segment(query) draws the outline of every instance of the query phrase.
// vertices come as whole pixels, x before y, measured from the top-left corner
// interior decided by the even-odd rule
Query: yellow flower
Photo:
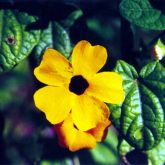
[[[63,122],[54,126],[56,132],[59,140],[59,145],[62,147],[69,148],[70,151],[76,151],[82,149],[90,149],[95,147],[97,142],[103,141],[106,136],[108,129],[109,124],[110,126],[110,122],[107,118],[105,121],[99,122],[96,126],[96,127],[84,132],[75,127],[73,121],[72,122],[72,117],[70,114]]]
[[[34,95],[34,99],[36,107],[45,113],[47,120],[53,124],[57,124],[63,122],[71,113],[72,120],[75,126],[81,131],[87,131],[91,129],[96,127],[99,123],[103,121],[109,117],[109,110],[104,102],[111,103],[121,103],[124,98],[124,92],[122,86],[122,79],[120,75],[114,72],[104,72],[96,73],[101,69],[105,63],[107,59],[107,53],[105,48],[99,45],[95,46],[91,46],[90,42],[84,41],[80,41],[73,50],[72,55],[71,63],[62,55],[57,51],[49,48],[45,52],[42,59],[41,63],[34,71],[36,78],[40,81],[48,85],[38,90]]]

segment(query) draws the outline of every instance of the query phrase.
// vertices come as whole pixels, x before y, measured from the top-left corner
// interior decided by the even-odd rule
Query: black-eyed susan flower
[[[114,72],[102,72],[98,73],[105,63],[107,59],[107,53],[105,48],[99,45],[95,46],[91,46],[90,42],[84,41],[80,41],[73,50],[72,54],[71,63],[62,55],[57,51],[49,48],[45,52],[42,60],[39,66],[35,68],[34,73],[37,79],[47,85],[37,91],[34,95],[34,99],[36,107],[45,113],[47,120],[54,124],[60,123],[66,119],[71,114],[73,124],[81,131],[87,131],[91,129],[96,127],[99,123],[103,121],[109,117],[109,112],[108,108],[104,102],[109,103],[121,103],[124,98],[124,93],[122,85],[122,79],[120,75]]]
[[[110,120],[109,122],[108,118],[97,124],[96,127],[91,129],[87,131],[82,131],[80,130],[74,125],[71,114],[70,114],[63,122],[54,126],[56,132],[59,140],[59,144],[60,146],[65,148],[69,148],[70,151],[76,151],[82,149],[88,149],[93,148],[96,146],[96,142],[99,142],[103,140],[106,136],[108,129],[109,124],[110,126]]]

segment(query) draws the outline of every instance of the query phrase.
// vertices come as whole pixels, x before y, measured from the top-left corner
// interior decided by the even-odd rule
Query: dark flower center
[[[69,85],[69,90],[74,93],[78,95],[79,95],[83,94],[86,89],[89,85],[86,79],[84,79],[81,75],[77,75],[77,76],[72,77]]]

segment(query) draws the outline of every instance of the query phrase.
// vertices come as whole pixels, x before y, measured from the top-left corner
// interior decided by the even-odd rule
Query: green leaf
[[[115,69],[115,71],[121,74],[124,80],[123,85],[125,90],[125,94],[126,96],[128,91],[129,92],[130,87],[131,89],[132,84],[132,80],[137,78],[138,76],[138,74],[134,68],[134,67],[128,64],[126,65],[127,64],[123,61],[119,61],[117,65],[117,69]],[[111,120],[113,124],[114,124],[116,128],[120,129],[120,125],[121,109],[121,105],[109,105],[109,106],[111,113]]]
[[[154,148],[153,149],[146,152],[148,156],[149,161],[149,165],[161,165],[165,164],[165,140],[162,140],[159,145]]]
[[[121,110],[120,109],[121,105],[109,105],[110,110],[111,114],[111,117],[110,115],[112,123],[116,126],[115,127],[119,129],[120,127],[120,122]]]
[[[83,14],[82,10],[78,9],[74,11],[70,14],[68,16],[65,20],[61,21],[61,23],[64,28],[68,28],[68,29],[73,26],[74,22],[83,15]]]
[[[63,54],[64,56],[68,58],[70,55],[71,50],[72,50],[70,38],[68,33],[59,23],[55,22],[52,23],[53,40],[53,48],[57,50]]]
[[[38,45],[35,48],[33,54],[34,52],[35,57],[34,57],[37,64],[39,63],[43,54],[47,47],[52,48],[53,48],[57,50],[66,57],[68,58],[70,55],[71,49],[72,51],[71,43],[68,32],[57,22],[51,22],[48,27],[49,28],[45,29],[41,32],[40,41]]]
[[[117,109],[115,104],[117,117],[117,123],[114,117],[116,117],[111,111],[111,117],[114,124],[118,128],[122,138],[123,138],[132,146],[139,149],[146,150],[152,149],[154,147],[161,141],[165,134],[165,116],[164,110],[165,108],[165,91],[164,93],[165,85],[165,68],[157,61],[150,62],[150,63],[143,67],[139,75],[139,76],[134,68],[130,65],[123,61],[118,61],[114,71],[118,72],[122,76],[124,81],[123,85],[125,92],[125,99],[122,105],[117,107]],[[113,109],[115,107],[112,105],[110,105],[110,109]]]
[[[40,40],[38,44],[35,48],[33,52],[36,63],[39,64],[39,63],[41,59],[41,57],[46,49],[46,48],[51,47],[51,48],[53,47],[52,36],[52,26],[51,22],[48,26],[48,28],[41,31]]]
[[[117,146],[118,142],[117,137],[115,133],[111,128],[108,132],[108,134],[105,141],[101,143],[98,143],[95,149],[90,150],[91,156],[92,154],[93,160],[94,162],[91,164],[95,164],[110,165],[114,165],[120,163],[118,162],[119,158],[117,152]]]
[[[0,10],[0,73],[4,71],[8,71],[29,55],[36,44],[38,43],[40,34],[40,30],[27,30],[26,27],[37,20],[37,18],[29,15],[27,13],[19,12],[16,10]]]
[[[132,23],[138,26],[149,29],[156,30],[164,30],[165,28],[165,15],[163,15],[161,11],[153,8],[149,2],[148,0],[122,0],[119,7],[120,8],[120,12],[124,18],[125,18]]]
[[[59,23],[60,22],[50,22],[50,23],[47,29],[45,29],[41,32],[40,41],[38,45],[36,47],[34,51],[35,56],[35,60],[37,63],[37,64],[39,63],[44,52],[48,47],[53,48],[57,50],[61,53],[66,57],[69,58],[72,48],[69,34],[69,30],[73,25],[76,20],[80,17],[81,17],[83,13],[82,12],[80,9],[76,9],[76,10],[70,13],[67,18],[63,20]]]

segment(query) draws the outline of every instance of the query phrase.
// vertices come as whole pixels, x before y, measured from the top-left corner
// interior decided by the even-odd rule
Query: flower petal
[[[97,142],[99,142],[105,139],[106,135],[107,135],[108,127],[109,127],[111,123],[108,119],[102,122],[98,123],[96,127],[88,131],[88,133],[89,133],[94,136]]]
[[[36,69],[35,67],[34,73],[37,79],[42,82],[46,84],[56,86],[60,86],[65,83],[69,83],[69,81],[72,75],[72,69],[71,65],[68,60],[57,51],[52,49],[48,48],[45,52],[43,56],[43,58],[40,64]]]
[[[105,48],[99,45],[95,46],[90,46],[92,45],[88,42],[83,40],[78,43],[73,50],[72,57],[72,64],[74,71],[74,75],[83,75],[85,76],[90,75],[96,73],[103,67],[106,62],[107,58],[107,52]]]
[[[73,120],[72,122],[71,114],[70,116],[66,118],[64,122],[54,126],[55,130],[57,134],[60,146],[67,148],[69,148],[70,151],[76,151],[85,148],[94,148],[96,145],[96,141],[94,137],[88,133],[80,131],[74,127]]]
[[[34,100],[36,107],[45,113],[47,120],[53,124],[56,124],[62,122],[68,115],[71,109],[70,98],[70,94],[68,90],[66,88],[62,87],[57,87],[47,86],[38,90],[34,95]]]
[[[107,118],[109,117],[109,110],[105,103],[101,102],[93,97],[91,97],[87,95],[83,94],[84,95],[76,96],[75,97],[72,102],[72,116],[74,124],[76,125],[78,129],[82,131],[86,131],[97,126],[98,122],[104,121]]]
[[[96,74],[89,80],[89,86],[86,91],[88,94],[93,96],[97,98],[102,101],[109,103],[117,104],[121,103],[124,99],[124,91],[122,85],[122,77],[118,74],[114,72],[103,72]]]

